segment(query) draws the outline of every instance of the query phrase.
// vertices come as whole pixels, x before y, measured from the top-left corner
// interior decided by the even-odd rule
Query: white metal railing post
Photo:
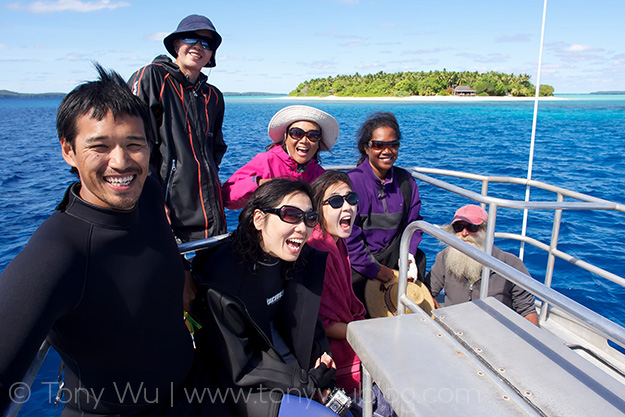
[[[555,212],[551,238],[550,243],[548,259],[545,275],[544,283],[547,287],[551,287],[555,263],[555,255],[554,253],[557,248],[562,215],[562,209],[556,209]],[[539,320],[543,322],[546,320],[549,307],[548,301],[542,300],[541,303],[540,316]],[[558,192],[557,197],[557,202],[563,202],[564,198],[562,194]]]
[[[399,271],[398,284],[398,292],[397,309],[398,307],[397,316],[405,314],[405,306],[401,299],[401,294],[406,294],[407,290],[408,257],[410,242],[414,232],[409,231],[407,227],[402,233],[400,241]]]
[[[494,244],[494,238],[496,222],[496,218],[498,205],[494,203],[489,204],[487,227],[485,245],[484,250],[488,255],[492,255],[493,248]],[[480,298],[486,298],[488,295],[488,291],[490,276],[490,270],[487,266],[483,266],[480,290]]]
[[[363,404],[363,417],[372,417],[373,412],[372,405],[372,383],[373,383],[371,374],[367,370],[364,365],[361,365],[362,392]]]
[[[486,178],[482,180],[482,185],[481,194],[486,197],[488,196],[488,192],[489,182],[488,178]],[[480,206],[484,209],[486,209],[486,203],[481,203]]]

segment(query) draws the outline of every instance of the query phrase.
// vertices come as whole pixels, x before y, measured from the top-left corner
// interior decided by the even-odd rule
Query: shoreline
[[[496,101],[535,101],[535,97],[522,97],[500,96],[420,96],[398,97],[342,97],[331,95],[326,97],[312,96],[287,96],[275,97],[272,99],[281,100],[303,100],[326,101],[387,101],[410,102],[473,102]],[[570,100],[570,98],[560,97],[539,97],[539,101],[553,101]]]

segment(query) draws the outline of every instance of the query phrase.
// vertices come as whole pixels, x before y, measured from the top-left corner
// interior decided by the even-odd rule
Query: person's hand
[[[259,186],[269,181],[271,181],[271,178],[267,179],[259,179],[258,182],[258,186]]]
[[[317,359],[315,364],[315,368],[319,367],[321,363],[325,364],[328,369],[332,368],[336,369],[336,365],[334,362],[332,357],[326,353],[324,353],[321,357]]]
[[[167,220],[170,226],[171,226],[170,211],[169,207],[166,205],[163,207],[165,208],[165,212]]]
[[[315,370],[313,370],[313,373],[321,367],[324,369],[323,373],[323,377],[319,378],[319,376],[315,374],[315,381],[318,387],[323,387],[329,383],[333,384],[333,383],[335,376],[336,365],[331,356],[326,353],[324,353],[321,357],[316,360],[315,366]],[[316,394],[317,400],[322,404],[326,403],[327,399],[331,392],[331,389],[325,388],[327,389],[317,389]],[[328,371],[332,369],[332,373]]]
[[[433,298],[434,304],[434,309],[438,309],[441,308],[440,304],[438,302],[435,298]]]
[[[416,281],[418,277],[418,273],[415,259],[413,254],[409,254],[408,259],[408,269],[407,278],[408,282],[412,282]]]
[[[185,284],[183,294],[183,307],[185,311],[189,312],[191,309],[191,305],[195,298],[197,290],[190,271],[185,270]]]
[[[332,390],[328,389],[323,389],[325,390],[317,390],[316,393],[316,398],[318,402],[325,405]]]
[[[381,265],[381,267],[378,273],[375,278],[382,282],[388,282],[394,278],[394,270],[383,265]]]

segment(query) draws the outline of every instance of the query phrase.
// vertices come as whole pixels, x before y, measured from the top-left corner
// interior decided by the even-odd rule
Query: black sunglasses
[[[324,204],[329,204],[332,208],[337,209],[341,208],[346,200],[350,205],[354,206],[359,202],[359,195],[355,192],[351,191],[346,194],[342,196],[343,195],[334,195],[323,201]]]
[[[262,212],[278,215],[281,220],[287,223],[293,224],[297,224],[303,221],[306,226],[312,228],[318,224],[319,220],[319,213],[312,211],[305,212],[299,208],[287,205],[285,205],[279,208],[273,208],[261,209]]]
[[[181,41],[186,44],[193,45],[197,43],[198,42],[200,42],[201,46],[206,50],[211,50],[210,44],[207,40],[199,38],[185,38],[181,39]]]
[[[320,130],[310,130],[306,132],[302,129],[297,127],[292,127],[294,128],[289,129],[288,133],[293,139],[297,140],[301,140],[305,136],[313,143],[319,142],[322,138],[322,134]]]
[[[461,222],[457,222],[452,224],[453,229],[455,233],[459,233],[460,232],[464,229],[466,228],[470,233],[475,233],[479,230],[480,226],[481,225],[477,225],[470,223]]]
[[[389,148],[393,150],[397,150],[400,146],[400,140],[386,141],[375,140],[371,140],[368,144],[369,148],[370,148],[375,151],[381,151],[385,149]]]

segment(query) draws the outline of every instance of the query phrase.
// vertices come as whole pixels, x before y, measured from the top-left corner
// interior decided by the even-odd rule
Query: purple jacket
[[[324,170],[318,163],[316,159],[309,160],[305,165],[306,169],[304,172],[297,172],[297,162],[285,152],[281,146],[277,145],[270,149],[269,151],[257,154],[252,160],[237,170],[222,186],[222,195],[225,207],[229,209],[237,209],[243,207],[253,192],[256,190],[259,179],[268,179],[286,176],[306,180],[304,181],[311,182],[322,174]]]
[[[349,249],[349,256],[352,267],[363,275],[371,279],[377,275],[381,267],[378,261],[373,258],[373,254],[377,253],[388,245],[396,233],[400,233],[404,230],[398,230],[402,222],[404,201],[399,184],[395,175],[395,168],[391,169],[383,185],[374,172],[367,157],[363,163],[348,173],[353,183],[353,190],[358,193],[359,197],[357,216],[351,235],[346,241]],[[412,179],[412,196],[406,225],[416,220],[421,220],[420,212],[421,202],[416,182]],[[421,240],[422,232],[418,231],[413,236],[410,247],[410,253],[415,254],[417,247]]]

